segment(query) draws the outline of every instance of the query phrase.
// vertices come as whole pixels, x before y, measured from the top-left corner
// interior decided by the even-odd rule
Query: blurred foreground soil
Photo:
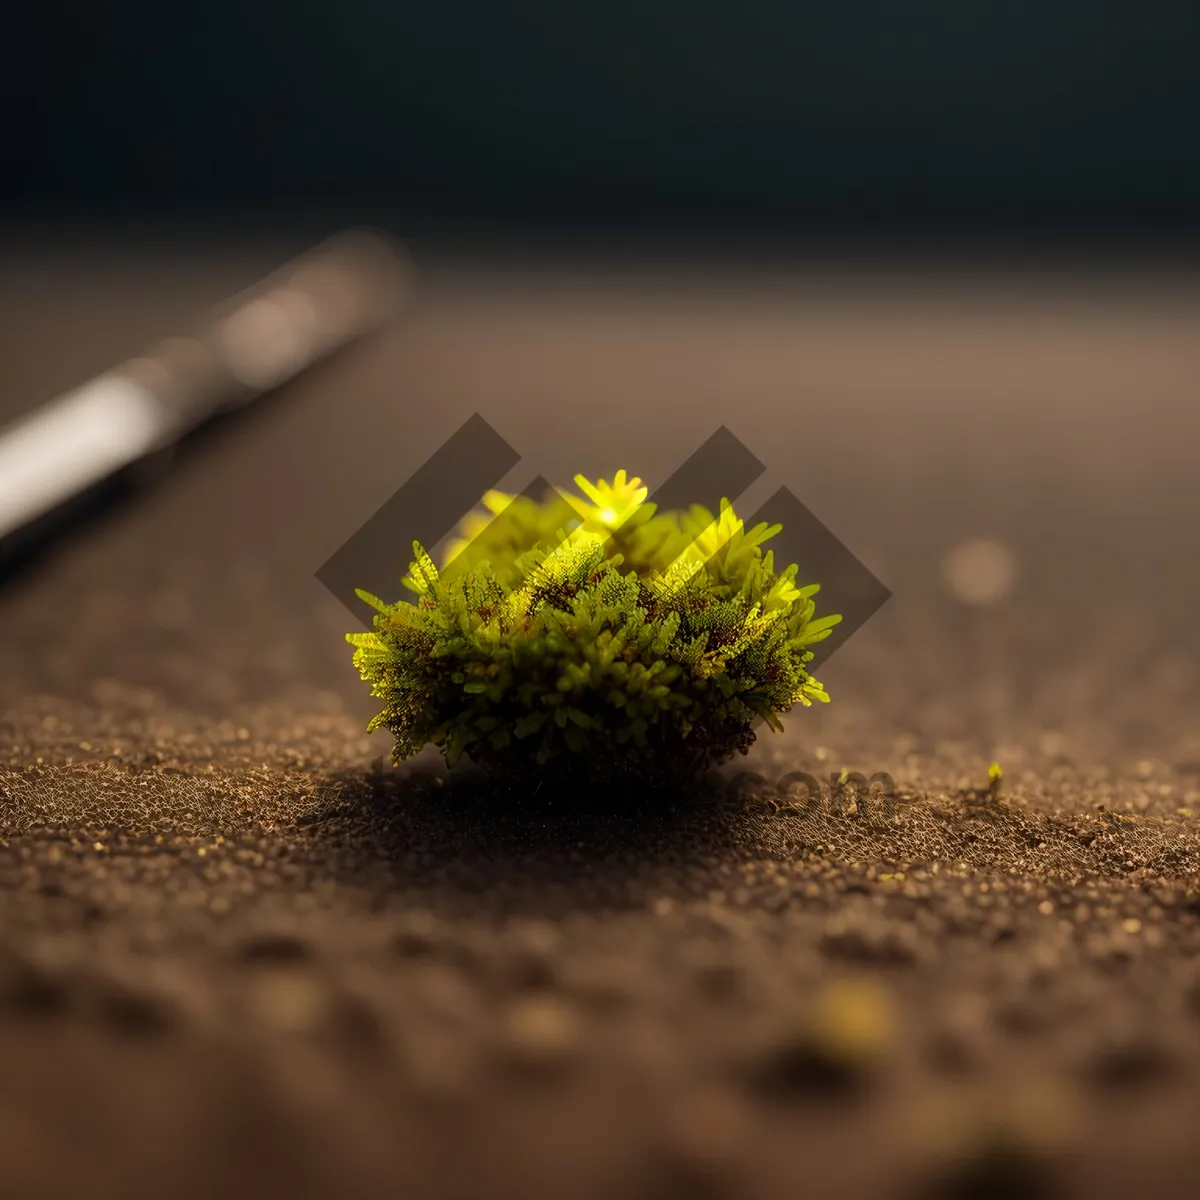
[[[683,280],[508,273],[436,264],[412,318],[207,440],[149,495],[101,519],[0,592],[0,1196],[663,1197],[1193,1195],[1200,1167],[1200,649],[1194,615],[1199,287],[1191,279],[1124,269],[1062,276],[805,272]],[[723,422],[770,466],[770,488],[789,486],[891,587],[895,597],[820,673],[834,697],[688,797],[623,798],[581,810],[571,795],[499,796],[441,776],[436,760],[399,772],[384,768],[342,635],[354,622],[311,574],[471,412],[479,411],[524,454],[521,480],[619,468],[660,479]],[[274,265],[268,252],[175,249],[10,254],[0,284],[0,369],[8,417],[128,355]],[[822,806],[801,819],[754,796],[733,805],[724,783],[746,766],[771,782],[791,772],[887,771],[898,788],[894,815]],[[1010,592],[968,609],[941,573],[944,554],[974,536],[994,539],[1016,571]],[[998,797],[985,791],[991,760],[1006,770]]]

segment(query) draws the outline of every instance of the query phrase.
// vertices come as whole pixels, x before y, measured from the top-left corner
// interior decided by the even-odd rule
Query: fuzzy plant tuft
[[[693,777],[751,747],[759,719],[781,730],[780,713],[829,697],[807,671],[812,645],[828,635],[841,616],[814,617],[816,584],[797,586],[795,563],[778,572],[766,543],[782,526],[762,523],[747,531],[727,500],[715,515],[705,508],[657,512],[640,481],[620,471],[611,482],[575,476],[579,494],[553,489],[541,500],[489,491],[480,509],[463,520],[440,571],[419,542],[405,583],[416,599],[389,604],[363,591],[357,594],[377,610],[373,631],[348,634],[357,668],[383,706],[369,729],[387,728],[395,740],[394,759],[407,759],[432,743],[451,767],[465,755],[497,777],[674,780]]]

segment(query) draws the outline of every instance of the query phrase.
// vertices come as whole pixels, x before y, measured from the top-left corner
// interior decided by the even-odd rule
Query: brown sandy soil
[[[1193,1195],[1200,1160],[1200,693],[1193,543],[1198,291],[1189,281],[1129,273],[1073,279],[824,276],[669,286],[472,276],[445,270],[406,325],[302,383],[192,456],[145,501],[119,510],[0,593],[0,1195],[562,1197]],[[424,771],[383,770],[341,636],[352,623],[311,572],[475,409],[527,455],[522,477],[626,466],[660,478],[723,420],[771,467],[770,487],[791,486],[895,592],[894,600],[827,665],[831,706],[797,714],[785,736],[761,740],[749,764],[772,781],[792,770],[890,772],[900,799],[893,817],[823,808],[802,818],[707,784],[686,797],[623,798],[581,811],[571,796],[506,797]],[[17,412],[139,347],[256,274],[253,254],[151,256],[116,251],[72,262],[12,254],[0,288],[5,401]],[[937,570],[944,549],[974,534],[1002,540],[1020,572],[1008,599],[970,612],[947,595]],[[1006,768],[999,798],[983,792],[993,758]]]

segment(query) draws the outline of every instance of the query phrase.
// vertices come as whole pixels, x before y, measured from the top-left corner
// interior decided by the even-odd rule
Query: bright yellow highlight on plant
[[[646,500],[649,491],[636,476],[631,478],[622,470],[617,472],[611,485],[603,479],[593,483],[581,474],[574,475],[574,482],[590,501],[590,505],[576,497],[564,493],[564,498],[577,511],[584,522],[597,523],[609,529],[618,528],[633,516]]]

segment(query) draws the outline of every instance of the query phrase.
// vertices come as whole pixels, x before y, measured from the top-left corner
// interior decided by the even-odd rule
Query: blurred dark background
[[[130,222],[310,220],[320,226],[367,220],[407,231],[646,231],[808,237],[1067,235],[1150,238],[1194,234],[1200,226],[1200,159],[1193,148],[1200,84],[1195,58],[1200,10],[1187,0],[1102,4],[1082,0],[805,4],[657,0],[654,4],[484,3],[447,0],[433,5],[210,0],[202,5],[135,0],[67,9],[21,1],[9,15],[4,210],[16,220]]]

